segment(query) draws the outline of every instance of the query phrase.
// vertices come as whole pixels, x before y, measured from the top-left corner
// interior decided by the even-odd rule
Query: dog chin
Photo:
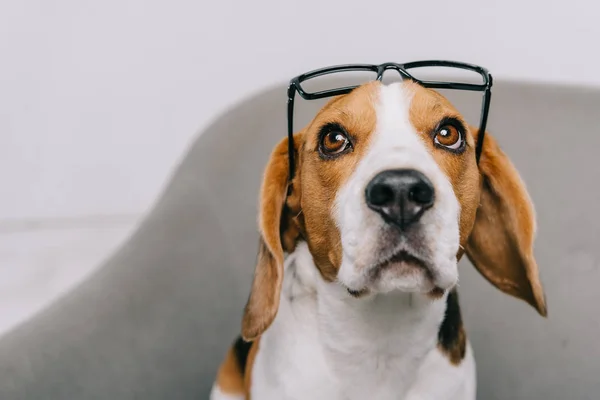
[[[436,268],[416,258],[403,256],[398,260],[382,263],[370,268],[359,282],[355,281],[353,285],[348,285],[347,289],[350,295],[358,298],[368,294],[384,294],[394,292],[419,293],[429,294],[435,297],[442,294],[456,285],[458,276],[456,262],[449,262]]]
[[[426,293],[434,289],[435,285],[425,272],[416,267],[402,265],[404,266],[394,266],[390,268],[391,270],[382,273],[380,278],[371,284],[372,291],[380,293],[386,293],[394,291],[413,292],[417,292]],[[397,268],[403,270],[410,269],[413,271],[408,271],[399,276],[393,270]]]

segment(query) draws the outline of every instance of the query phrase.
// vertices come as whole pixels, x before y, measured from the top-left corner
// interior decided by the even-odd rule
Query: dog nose
[[[398,170],[388,170],[381,172],[372,179],[367,186],[365,195],[367,204],[370,208],[379,213],[387,222],[398,226],[403,230],[420,219],[424,212],[433,205],[435,197],[434,188],[431,182],[425,175],[418,171],[410,169],[400,169]]]

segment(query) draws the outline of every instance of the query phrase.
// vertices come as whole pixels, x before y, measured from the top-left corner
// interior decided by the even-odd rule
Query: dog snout
[[[365,193],[367,206],[382,216],[386,222],[405,230],[420,219],[423,214],[435,203],[435,192],[433,184],[423,173],[412,169],[397,169],[383,171],[377,174],[367,185]]]

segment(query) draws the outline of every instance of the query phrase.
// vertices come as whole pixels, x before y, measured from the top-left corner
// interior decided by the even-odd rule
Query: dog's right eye
[[[322,132],[319,147],[321,153],[326,156],[335,156],[343,153],[351,148],[351,143],[346,133],[339,126],[328,126]]]

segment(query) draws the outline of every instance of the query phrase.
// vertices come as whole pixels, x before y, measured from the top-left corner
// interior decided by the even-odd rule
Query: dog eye
[[[345,151],[350,146],[350,142],[346,134],[338,130],[332,130],[323,135],[321,141],[320,146],[321,152],[327,155],[336,155],[341,153]]]
[[[449,124],[445,124],[438,129],[435,134],[434,141],[437,144],[452,150],[459,150],[463,146],[464,140],[463,134],[456,126]]]

